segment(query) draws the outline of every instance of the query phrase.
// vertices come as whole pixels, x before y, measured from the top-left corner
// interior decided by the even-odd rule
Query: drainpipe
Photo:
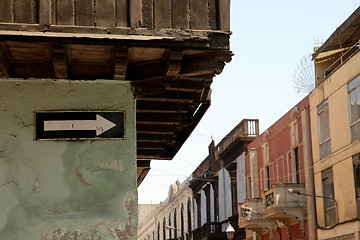
[[[305,193],[311,196],[314,192],[313,179],[313,174],[311,156],[310,136],[309,113],[309,107],[304,107],[301,111],[302,126],[303,146],[304,165],[305,175]],[[315,220],[314,203],[314,197],[307,197],[307,217],[308,229],[309,239],[316,239],[316,227],[315,229],[316,224]]]

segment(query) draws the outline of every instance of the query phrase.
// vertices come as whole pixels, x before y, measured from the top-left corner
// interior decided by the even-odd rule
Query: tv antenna
[[[300,61],[294,73],[294,86],[297,92],[310,93],[315,87],[315,78],[314,63],[312,60],[312,55],[310,54],[305,56],[300,60]]]

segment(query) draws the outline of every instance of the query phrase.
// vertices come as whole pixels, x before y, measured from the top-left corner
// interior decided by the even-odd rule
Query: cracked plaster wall
[[[135,127],[135,102],[131,89],[131,83],[124,81],[109,81],[103,80],[87,81],[0,79],[0,86],[0,240],[67,240],[136,239],[137,207]],[[73,141],[34,141],[34,114],[35,110],[124,110],[126,114],[125,132],[126,136],[125,140]]]

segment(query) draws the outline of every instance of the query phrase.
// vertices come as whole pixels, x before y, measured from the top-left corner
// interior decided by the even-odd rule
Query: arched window
[[[191,202],[190,198],[188,198],[187,211],[187,217],[188,231],[187,231],[190,235],[191,233],[192,224],[191,211]],[[188,236],[187,237],[188,239]]]
[[[163,240],[166,240],[166,223],[165,218],[164,216],[163,223]]]
[[[180,222],[181,238],[184,239],[184,204],[181,204],[181,208],[180,219],[181,217]]]
[[[177,239],[177,230],[178,232],[177,227],[177,217],[176,219],[177,212],[175,208],[174,213],[174,238]]]

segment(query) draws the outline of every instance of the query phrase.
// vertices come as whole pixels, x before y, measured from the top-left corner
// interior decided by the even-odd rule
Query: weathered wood
[[[0,0],[0,22],[5,22],[12,23],[13,21],[13,4],[12,0]]]
[[[11,72],[11,77],[20,78],[55,78],[53,67],[51,62],[29,62],[31,61],[20,62],[16,62],[12,63]]]
[[[116,19],[115,12],[115,0],[104,0],[100,1],[96,1],[96,26],[101,27],[114,27],[115,25],[115,17]]]
[[[216,30],[218,27],[217,10],[217,6],[218,0],[209,0],[209,26],[211,30]]]
[[[34,2],[31,0],[16,0],[15,3],[15,18],[14,16],[15,23],[27,23],[29,24],[34,23],[34,14],[35,16],[34,9]]]
[[[129,9],[128,0],[116,0],[116,17],[117,27],[128,27],[129,25],[129,18],[128,11]]]
[[[167,75],[169,76],[173,76],[178,75],[181,69],[182,53],[182,52],[183,51],[172,51],[169,53],[168,60],[168,66]]]
[[[52,23],[51,16],[51,0],[39,0],[39,8],[38,13],[39,11],[39,23],[43,25],[49,25]]]
[[[7,51],[5,44],[1,43],[0,46],[0,77],[9,77],[10,61],[8,56]]]
[[[125,80],[126,78],[127,67],[128,51],[123,49],[115,48],[114,51],[115,51],[114,72],[114,79],[121,80]]]
[[[153,1],[155,0],[143,0],[142,3],[142,26],[145,28],[152,29],[153,27]]]
[[[221,59],[222,56],[217,53],[209,53],[207,54],[201,54],[193,56],[189,56],[183,57],[187,60],[185,60],[181,70],[180,74],[186,76],[194,76],[208,74],[220,74],[223,69],[225,64],[224,63]]]
[[[190,0],[190,15],[191,29],[202,30],[204,30],[209,29],[208,10],[208,0]]]
[[[219,13],[218,12],[219,19],[219,23],[220,29],[218,30],[226,31],[230,31],[230,0],[218,0],[219,2],[218,1],[219,7],[218,5]]]
[[[110,64],[113,56],[112,53],[112,48],[111,46],[101,45],[92,45],[74,44],[69,45],[69,49],[71,57],[71,62],[82,63],[93,63],[106,64]]]
[[[189,5],[189,0],[172,0],[172,20],[173,18],[172,28],[177,29],[188,29],[189,27],[189,19],[190,15],[189,8],[188,3]]]
[[[17,61],[24,61],[45,62],[50,62],[51,60],[50,47],[48,43],[23,42],[7,41],[6,40],[6,44],[8,48],[11,53],[12,58]]]
[[[68,70],[67,51],[65,46],[52,45],[53,53],[53,62],[54,70],[56,78],[65,79],[69,78],[68,77]]]
[[[74,0],[62,0],[60,1],[56,1],[56,15],[55,13],[56,24],[61,25],[75,25],[74,10]]]
[[[171,0],[154,0],[154,4],[155,10],[154,8],[155,20],[155,25],[154,23],[155,29],[170,29],[171,27]]]
[[[129,1],[129,11],[130,27],[133,28],[137,28],[141,26],[141,6],[142,8],[141,0],[133,0]]]
[[[94,0],[78,0],[76,1],[75,12],[75,25],[80,26],[94,26],[95,21],[94,20]]]

